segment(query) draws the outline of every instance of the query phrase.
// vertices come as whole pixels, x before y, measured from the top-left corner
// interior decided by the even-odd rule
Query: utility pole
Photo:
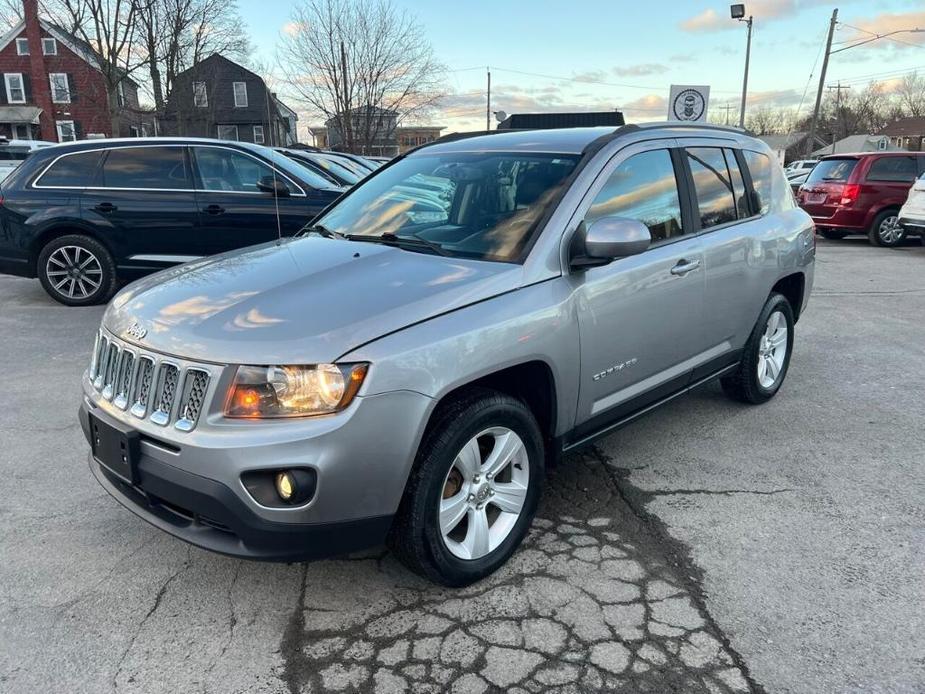
[[[343,116],[345,144],[348,151],[353,152],[354,147],[352,133],[352,125],[351,121],[352,117],[349,106],[349,91],[347,81],[347,63],[345,47],[342,40],[340,44],[342,78],[343,88],[343,98],[344,112]]]
[[[836,109],[835,113],[837,122],[840,112],[840,96],[842,90],[850,90],[850,86],[841,86],[840,79],[836,85],[828,85],[826,90],[835,91],[836,93]],[[835,145],[837,138],[837,133],[833,133],[832,152],[833,155],[835,152]]]
[[[728,103],[723,106],[719,107],[725,111],[725,125],[728,126],[729,124],[729,112],[735,107],[731,104]]]
[[[746,21],[747,27],[747,45],[743,83],[739,121],[739,127],[744,129],[745,125],[745,118],[746,102],[748,79],[750,56],[750,51],[752,32],[753,19],[751,14]]]
[[[491,78],[490,67],[487,67],[487,92],[486,115],[486,131],[490,131],[491,127]]]
[[[836,7],[833,11],[830,23],[824,57],[821,69],[815,104],[810,129],[807,148],[807,154],[811,154],[815,146],[815,137],[825,81],[826,74],[834,32],[837,22],[838,10]]]

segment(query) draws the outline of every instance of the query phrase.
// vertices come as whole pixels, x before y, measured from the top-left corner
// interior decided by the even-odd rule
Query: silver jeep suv
[[[328,209],[301,236],[187,264],[138,281],[117,294],[106,311],[83,387],[80,420],[92,449],[88,463],[102,487],[130,510],[161,529],[198,546],[235,556],[292,561],[348,552],[386,541],[411,569],[449,585],[465,585],[497,569],[521,543],[537,507],[546,465],[704,382],[719,377],[727,394],[746,403],[762,403],[776,394],[787,373],[796,323],[811,290],[815,248],[811,218],[795,206],[781,169],[766,145],[738,130],[678,124],[515,132],[443,139],[384,166]]]

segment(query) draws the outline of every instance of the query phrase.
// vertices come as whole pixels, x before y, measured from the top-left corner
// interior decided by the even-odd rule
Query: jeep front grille
[[[212,380],[212,371],[204,365],[182,363],[164,358],[154,353],[136,352],[133,345],[127,345],[102,333],[97,335],[88,375],[94,388],[101,393],[102,397],[113,402],[113,406],[123,410],[127,409],[138,418],[149,418],[151,422],[164,427],[172,423],[181,431],[190,431],[195,427],[206,406],[209,387]]]

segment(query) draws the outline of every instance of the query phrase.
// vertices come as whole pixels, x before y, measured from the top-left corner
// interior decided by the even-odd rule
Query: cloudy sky
[[[746,36],[745,26],[729,18],[729,3],[698,0],[508,0],[448,2],[395,0],[396,4],[417,17],[431,40],[439,60],[446,64],[450,94],[433,120],[449,129],[445,132],[485,128],[485,66],[492,71],[492,110],[511,112],[621,109],[630,121],[665,120],[670,84],[710,84],[712,112],[725,115],[725,104],[739,105]],[[834,39],[841,45],[895,29],[925,28],[925,0],[842,0],[836,3],[816,0],[750,0],[745,7],[755,17],[748,105],[786,105],[811,110],[819,64],[831,11],[838,6],[840,23]],[[862,89],[873,79],[889,83],[917,69],[925,75],[925,33],[905,33],[831,56],[827,81]],[[254,35],[258,59],[267,64],[275,63],[278,37],[288,21],[290,1],[240,0],[242,15]]]

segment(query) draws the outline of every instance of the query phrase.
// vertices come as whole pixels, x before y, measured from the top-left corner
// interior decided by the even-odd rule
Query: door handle
[[[215,204],[211,204],[206,207],[203,211],[211,215],[218,215],[224,213],[225,209],[219,205]]]
[[[118,208],[110,202],[102,202],[94,207],[93,209],[99,212],[104,213],[109,213],[117,210]]]
[[[682,259],[670,270],[671,274],[678,276],[683,276],[690,272],[699,268],[701,264],[701,260],[689,261]]]

